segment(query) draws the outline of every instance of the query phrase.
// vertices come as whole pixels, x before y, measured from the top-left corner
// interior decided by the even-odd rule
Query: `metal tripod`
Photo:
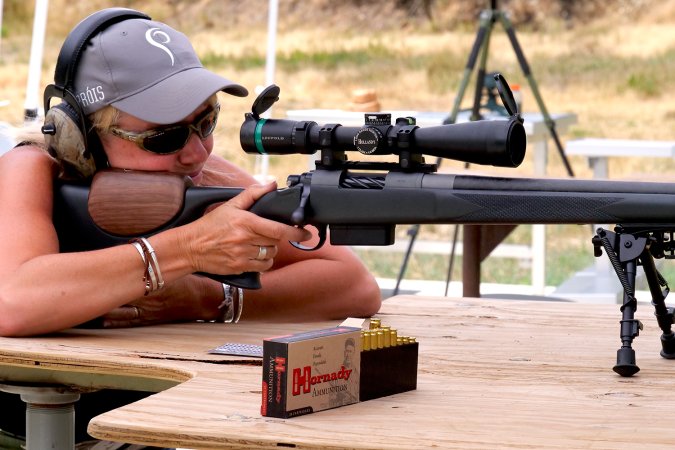
[[[522,71],[528,81],[532,93],[537,103],[547,128],[555,143],[567,173],[571,177],[575,176],[566,156],[555,127],[555,123],[548,112],[524,54],[515,34],[515,30],[506,14],[499,9],[496,0],[490,0],[490,8],[481,12],[479,28],[463,74],[458,93],[455,99],[450,115],[444,120],[444,124],[451,124],[455,123],[472,73],[480,53],[480,63],[477,71],[473,106],[471,112],[470,121],[481,120],[480,103],[484,87],[490,36],[496,23],[500,22],[506,32]],[[514,229],[516,225],[464,225],[464,247],[463,270],[464,276],[463,297],[480,297],[480,262]],[[409,230],[410,241],[399,272],[393,295],[398,294],[401,282],[405,274],[415,241],[419,233],[419,225],[414,225]],[[450,253],[445,293],[447,295],[454,263],[454,257],[459,228],[456,224],[453,234],[453,244]],[[438,158],[437,165],[439,168],[443,158]]]

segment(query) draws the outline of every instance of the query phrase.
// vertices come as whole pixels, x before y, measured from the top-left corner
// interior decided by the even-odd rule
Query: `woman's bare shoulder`
[[[0,181],[19,178],[39,178],[44,175],[48,175],[49,181],[52,181],[57,172],[58,164],[54,158],[48,154],[48,152],[40,146],[28,144],[16,147],[3,154],[0,158]]]

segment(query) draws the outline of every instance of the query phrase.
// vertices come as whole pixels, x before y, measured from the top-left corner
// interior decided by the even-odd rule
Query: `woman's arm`
[[[143,293],[137,281],[138,271],[143,269],[142,263],[129,246],[122,246],[102,252],[90,252],[65,256],[58,255],[58,240],[52,224],[52,183],[56,166],[53,160],[41,149],[26,146],[12,150],[0,158],[0,267],[0,331],[3,335],[28,334],[51,331],[82,322],[115,306],[113,299],[120,297],[132,298]],[[99,279],[100,271],[92,270],[105,265],[111,266],[102,271],[118,282],[104,288]],[[118,260],[121,264],[109,264]]]
[[[143,297],[145,290],[143,279],[145,266],[137,250],[131,245],[122,245],[95,251],[59,254],[58,241],[52,222],[54,162],[43,150],[33,147],[19,147],[0,157],[0,335],[27,335],[51,332],[86,322],[115,308]],[[191,224],[162,232],[149,239],[155,250],[164,280],[168,285],[196,271],[227,274],[249,271],[266,271],[273,262],[254,260],[259,245],[273,245],[289,239],[306,240],[307,233],[281,224],[260,218],[246,211],[254,201],[270,189],[258,186],[250,189]],[[217,292],[214,283],[208,283],[207,292]]]

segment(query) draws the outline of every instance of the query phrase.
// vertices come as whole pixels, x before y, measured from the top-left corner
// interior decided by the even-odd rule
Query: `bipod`
[[[625,377],[632,376],[640,370],[636,363],[636,355],[631,343],[643,328],[642,322],[634,318],[638,303],[634,292],[637,266],[642,265],[651,296],[657,322],[662,331],[661,340],[662,345],[661,356],[670,359],[675,359],[675,335],[672,330],[674,310],[666,306],[665,299],[669,292],[666,281],[657,270],[654,261],[654,257],[663,257],[666,252],[672,252],[672,230],[660,229],[638,229],[629,231],[619,226],[612,232],[599,227],[592,241],[596,257],[601,256],[603,248],[623,288],[623,301],[621,306],[622,318],[620,322],[621,347],[617,352],[617,362],[613,369],[618,374]]]

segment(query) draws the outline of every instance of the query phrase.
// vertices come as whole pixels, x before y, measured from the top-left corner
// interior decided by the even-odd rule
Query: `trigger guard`
[[[290,244],[297,249],[304,251],[311,251],[316,250],[320,248],[325,244],[327,235],[327,228],[324,224],[324,226],[318,226],[316,227],[318,231],[319,241],[314,247],[306,246],[299,242],[289,241]]]

